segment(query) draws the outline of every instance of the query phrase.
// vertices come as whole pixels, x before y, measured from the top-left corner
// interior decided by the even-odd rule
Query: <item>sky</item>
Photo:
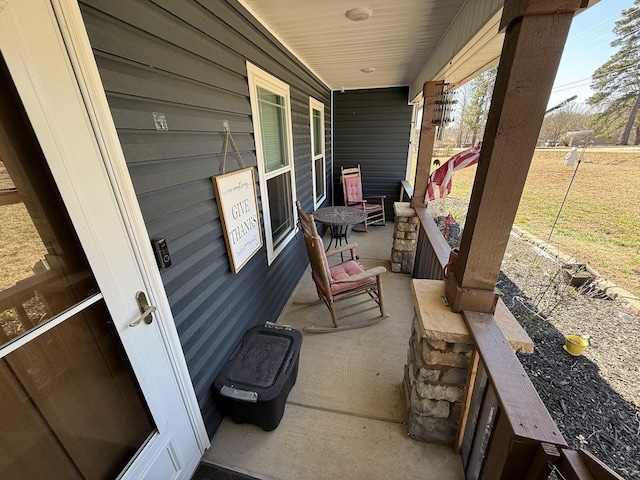
[[[549,101],[549,109],[575,94],[579,97],[574,102],[584,103],[588,97],[594,93],[589,87],[592,75],[596,69],[606,62],[617,49],[610,46],[610,42],[615,38],[613,31],[614,24],[621,16],[621,11],[633,6],[634,0],[601,0],[600,2],[574,18],[572,24]]]

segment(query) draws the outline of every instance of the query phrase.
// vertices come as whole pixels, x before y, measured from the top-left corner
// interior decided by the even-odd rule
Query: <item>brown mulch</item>
[[[506,251],[497,285],[504,301],[535,342],[535,353],[517,355],[570,447],[587,449],[626,479],[640,479],[640,324],[640,318],[597,290],[583,287],[577,290],[565,281],[562,265],[529,243],[512,234]],[[581,356],[572,356],[562,348],[567,334],[575,334],[590,338],[590,344]],[[454,227],[448,240],[454,247],[459,238]]]

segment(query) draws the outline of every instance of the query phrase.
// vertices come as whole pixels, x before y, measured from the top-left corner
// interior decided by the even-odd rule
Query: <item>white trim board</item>
[[[184,403],[187,409],[192,428],[202,453],[208,448],[210,443],[188,370],[167,297],[156,263],[142,215],[107,101],[80,10],[76,2],[67,0],[51,0],[84,102],[121,214],[148,293],[149,302],[157,307],[159,317],[168,320],[159,323],[163,341],[168,352]]]

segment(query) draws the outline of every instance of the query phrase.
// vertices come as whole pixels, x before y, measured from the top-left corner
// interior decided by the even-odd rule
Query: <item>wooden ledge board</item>
[[[474,344],[461,314],[452,312],[449,306],[445,305],[442,298],[445,294],[445,285],[443,280],[437,280],[413,279],[411,283],[418,328],[422,337],[427,337],[452,343],[459,343]],[[526,353],[533,353],[534,343],[505,305],[503,301],[499,299],[494,316],[502,333],[508,340],[511,347],[514,351]]]
[[[464,311],[463,314],[470,329],[477,349],[501,408],[499,423],[504,418],[508,423],[513,436],[523,439],[525,443],[534,442],[544,442],[566,448],[566,442],[530,380],[522,365],[508,344],[494,316],[488,313]]]

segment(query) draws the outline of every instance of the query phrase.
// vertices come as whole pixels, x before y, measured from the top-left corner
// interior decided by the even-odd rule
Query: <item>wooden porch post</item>
[[[423,90],[423,106],[421,127],[418,150],[416,171],[413,196],[411,202],[411,207],[421,207],[425,206],[425,199],[435,139],[436,127],[432,122],[433,114],[435,107],[436,94],[440,88],[438,84],[442,82],[429,81],[424,83]]]
[[[586,7],[586,0],[505,0],[500,29],[506,32],[481,152],[459,253],[453,272],[446,280],[446,294],[453,311],[470,310],[493,313],[497,299],[494,288],[524,186],[549,96],[575,10]]]

